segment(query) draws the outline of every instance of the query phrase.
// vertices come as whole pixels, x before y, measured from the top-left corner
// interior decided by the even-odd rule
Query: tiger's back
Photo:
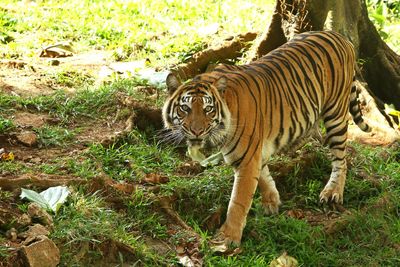
[[[289,146],[308,133],[315,123],[323,119],[326,131],[326,141],[333,156],[331,176],[320,195],[320,201],[342,203],[347,169],[345,157],[345,149],[347,136],[348,112],[352,114],[355,122],[363,130],[368,131],[369,127],[363,121],[358,104],[356,90],[352,86],[354,77],[355,57],[352,44],[336,32],[309,32],[298,35],[292,40],[258,60],[249,64],[240,66],[221,65],[211,72],[197,76],[189,83],[182,85],[174,75],[167,77],[167,84],[171,94],[163,109],[163,116],[166,127],[171,129],[177,136],[186,137],[189,147],[201,147],[206,140],[222,141],[222,151],[225,161],[235,168],[235,179],[226,219],[214,241],[218,245],[228,245],[232,243],[240,243],[242,233],[257,185],[259,186],[263,204],[267,213],[276,213],[280,204],[279,193],[271,176],[267,164],[269,157],[284,147]]]
[[[341,113],[336,116],[343,117],[347,115],[348,109],[339,107],[348,105],[351,85],[353,80],[355,59],[352,44],[336,33],[332,32],[314,32],[299,35],[289,42],[260,59],[247,65],[239,66],[222,65],[216,68],[212,73],[204,74],[195,79],[211,82],[223,75],[227,78],[227,89],[225,93],[225,98],[232,116],[233,123],[232,135],[225,144],[224,149],[229,160],[234,166],[245,160],[251,160],[250,146],[255,148],[261,144],[252,142],[257,136],[262,137],[265,156],[267,157],[287,146],[289,146],[308,132],[321,117],[327,119],[328,124],[333,122],[330,117],[335,111]]]

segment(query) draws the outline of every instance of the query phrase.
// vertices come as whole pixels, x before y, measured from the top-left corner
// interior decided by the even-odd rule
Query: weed
[[[0,134],[3,134],[12,130],[16,127],[15,126],[13,122],[11,120],[7,119],[0,115]]]
[[[173,155],[174,151],[170,148],[164,148],[162,149],[154,143],[152,144],[147,142],[144,136],[132,144],[125,143],[120,146],[116,145],[106,148],[100,145],[92,145],[90,148],[90,154],[93,159],[100,159],[102,167],[105,173],[117,180],[124,180],[140,181],[145,173],[171,173],[178,162]]]
[[[5,201],[9,200],[13,197],[13,193],[9,191],[5,191],[0,188],[0,199],[1,201]]]
[[[400,4],[398,1],[394,0],[380,1],[382,0],[366,0],[367,4],[369,16],[374,24],[383,40],[396,52],[399,53],[400,42],[399,39],[400,33],[398,25],[400,22]]]
[[[52,146],[66,146],[68,141],[74,140],[73,139],[74,135],[75,135],[73,130],[71,130],[57,126],[44,126],[40,128],[36,128],[35,131],[37,134],[39,146],[45,147]]]
[[[4,240],[1,236],[0,238],[0,259],[1,261],[6,260],[9,255],[10,257],[10,251],[9,253],[10,248],[4,245],[2,245],[4,242]]]
[[[4,161],[6,162],[1,162],[0,167],[0,175],[13,175],[25,173],[29,171],[29,168],[28,168],[23,164],[19,162],[13,161]]]
[[[70,70],[65,70],[54,73],[52,78],[57,84],[62,85],[68,87],[80,88],[88,86],[93,84],[95,80],[94,79],[94,78],[87,74],[85,74],[81,72]]]

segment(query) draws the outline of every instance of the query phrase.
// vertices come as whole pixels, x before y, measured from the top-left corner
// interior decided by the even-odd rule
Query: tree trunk
[[[274,14],[268,28],[256,47],[254,59],[262,56],[281,45],[291,38],[294,34],[311,30],[334,30],[346,36],[354,45],[359,65],[358,79],[366,82],[380,105],[381,101],[390,104],[394,104],[397,109],[400,109],[400,57],[383,42],[373,24],[369,19],[366,4],[364,0],[277,0]]]

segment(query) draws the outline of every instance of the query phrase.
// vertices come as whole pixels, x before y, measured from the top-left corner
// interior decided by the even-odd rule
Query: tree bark
[[[375,98],[378,98],[378,104],[383,102],[390,104],[394,104],[397,109],[400,109],[400,57],[380,38],[379,34],[373,24],[368,17],[368,13],[366,4],[364,0],[277,0],[277,2],[272,20],[256,48],[254,59],[258,58],[281,45],[291,38],[293,34],[313,30],[334,30],[346,36],[354,45],[359,65],[359,69],[358,78],[367,83]]]

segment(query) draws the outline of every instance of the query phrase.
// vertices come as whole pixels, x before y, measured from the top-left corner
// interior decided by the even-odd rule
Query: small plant
[[[43,127],[35,129],[35,130],[38,135],[38,141],[40,146],[48,147],[49,146],[65,146],[69,141],[73,140],[74,135],[75,135],[74,131],[68,129],[55,126],[43,126]]]
[[[1,244],[4,243],[4,239],[0,237],[0,261],[4,260],[9,256],[10,256],[9,250],[11,250],[6,246]]]
[[[53,78],[57,84],[69,87],[81,88],[85,86],[92,85],[94,82],[94,78],[87,74],[85,74],[81,72],[74,71],[70,71],[66,70],[68,71],[63,71],[55,73]]]
[[[11,120],[5,118],[0,115],[0,134],[3,134],[12,130],[16,127],[15,126]]]
[[[6,201],[12,198],[13,197],[13,193],[9,191],[7,191],[0,189],[0,200],[2,201]]]

